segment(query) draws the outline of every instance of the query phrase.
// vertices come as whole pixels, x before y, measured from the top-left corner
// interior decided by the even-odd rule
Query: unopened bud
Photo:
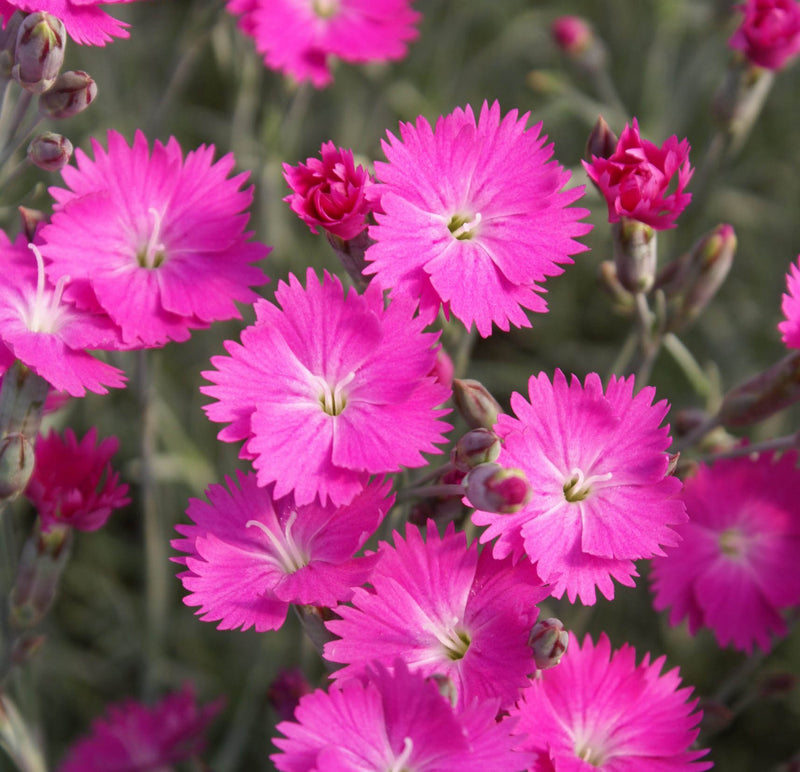
[[[28,158],[35,166],[46,171],[53,172],[61,170],[69,161],[72,155],[73,147],[69,139],[62,135],[51,132],[45,132],[34,139],[29,145],[27,151]]]
[[[764,419],[800,400],[800,351],[795,351],[768,369],[728,392],[724,398],[717,416],[719,423],[728,426],[744,426]]]
[[[22,206],[18,206],[18,210],[21,222],[21,229],[29,243],[34,241],[38,228],[45,223],[47,219],[46,215],[42,211]]]
[[[17,11],[12,14],[6,21],[4,29],[0,24],[0,77],[6,80],[10,79],[15,58],[16,42],[19,28],[23,19],[23,14]]]
[[[600,265],[598,275],[599,282],[602,289],[611,297],[614,302],[614,308],[620,313],[629,313],[633,311],[635,306],[635,301],[633,295],[626,289],[622,285],[617,276],[617,270],[613,261],[603,261]]]
[[[602,41],[597,38],[590,24],[584,19],[577,16],[568,15],[556,18],[551,26],[551,33],[554,40],[561,50],[580,67],[589,72],[595,72],[604,67],[607,59],[606,49]]]
[[[13,78],[25,89],[36,94],[42,94],[52,87],[56,80],[63,64],[67,36],[63,21],[44,11],[40,11],[30,14],[23,19],[18,30],[15,52],[15,61],[11,73]]]
[[[430,374],[440,383],[451,389],[454,372],[454,365],[452,359],[441,345],[437,350],[436,355],[436,359],[432,370]]]
[[[598,158],[608,158],[615,152],[618,142],[618,137],[610,128],[602,116],[599,116],[587,140],[585,151],[585,157],[587,161],[591,161],[593,157]]]
[[[39,100],[39,110],[43,116],[53,119],[65,119],[78,114],[87,108],[95,98],[97,94],[97,87],[93,79],[85,71],[68,71],[61,74],[53,85],[51,89],[41,96]]]
[[[569,636],[562,622],[557,618],[549,618],[537,622],[532,629],[529,638],[529,645],[533,651],[535,662],[538,669],[543,670],[551,668],[559,664],[560,660],[567,651]]]
[[[529,87],[534,91],[540,94],[555,94],[562,93],[565,89],[565,84],[563,79],[554,73],[544,70],[533,70],[528,73],[526,80]]]
[[[740,60],[731,64],[723,81],[712,100],[712,113],[717,122],[731,139],[731,146],[734,151],[738,150],[744,141],[761,110],[774,80],[774,72],[754,65],[746,60]]]
[[[18,637],[14,643],[11,653],[11,659],[14,665],[20,666],[25,664],[39,651],[45,640],[45,636],[38,634],[23,634]]]
[[[653,286],[657,261],[657,232],[647,224],[621,216],[619,221],[612,224],[612,232],[614,248],[614,258],[618,280],[624,288],[633,293],[646,292]]]
[[[0,442],[0,501],[6,501],[14,498],[26,488],[34,467],[34,448],[30,441],[20,433],[14,433],[3,438]]]
[[[311,692],[311,687],[303,672],[299,668],[281,669],[270,685],[267,694],[267,700],[282,721],[292,720],[296,708],[301,697]]]
[[[497,421],[497,417],[502,411],[500,404],[479,381],[471,379],[454,379],[452,384],[454,401],[457,409],[468,425],[472,428],[482,428],[491,429]]]
[[[366,251],[375,241],[368,234],[367,228],[348,240],[327,230],[324,231],[328,241],[343,267],[353,282],[355,287],[361,292],[367,287],[372,277],[364,274],[363,270],[367,265],[364,255]]]
[[[465,478],[466,496],[471,506],[484,511],[502,514],[510,514],[518,511],[531,499],[532,491],[523,470],[505,468],[495,463],[486,463],[473,468]]]
[[[466,472],[480,464],[496,461],[502,449],[500,439],[491,430],[479,427],[468,432],[458,440],[451,454],[451,462],[460,470]]]

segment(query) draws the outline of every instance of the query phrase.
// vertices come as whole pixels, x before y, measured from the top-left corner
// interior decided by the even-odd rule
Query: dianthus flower
[[[353,587],[366,582],[375,558],[352,558],[377,527],[392,504],[388,482],[373,482],[347,506],[296,505],[291,495],[276,501],[272,494],[272,486],[258,487],[254,474],[237,474],[238,486],[228,478],[228,489],[218,484],[207,490],[208,503],[192,498],[187,512],[194,525],[177,525],[177,530],[186,538],[173,540],[172,547],[188,554],[177,558],[188,570],[179,576],[188,594],[184,600],[187,605],[200,607],[197,613],[203,621],[219,621],[218,629],[254,628],[259,632],[281,628],[290,603],[330,607],[350,598]]]
[[[280,772],[301,772],[357,770],[412,770],[419,772],[519,772],[526,769],[533,755],[510,748],[516,739],[509,734],[509,722],[495,723],[498,701],[487,700],[456,711],[433,680],[426,680],[422,674],[408,671],[404,663],[399,660],[391,671],[378,664],[368,672],[366,679],[350,679],[326,692],[318,690],[301,698],[293,721],[280,722],[276,727],[284,736],[273,740],[281,752],[271,755],[272,761]]]
[[[361,166],[355,166],[352,151],[336,148],[333,142],[325,142],[321,148],[321,159],[311,158],[295,167],[283,163],[283,175],[293,192],[283,200],[289,203],[292,210],[308,225],[312,232],[316,234],[320,228],[345,240],[353,239],[367,227],[366,218],[372,208],[367,196],[368,190],[373,183],[368,172]]]
[[[675,227],[675,220],[691,201],[691,194],[684,191],[694,172],[689,161],[690,146],[686,139],[679,142],[676,135],[669,137],[660,148],[650,141],[641,139],[636,118],[625,126],[613,154],[606,158],[593,156],[590,163],[582,162],[588,175],[606,199],[610,224],[626,218],[644,223],[658,231]]]
[[[523,471],[533,490],[531,501],[515,514],[503,515],[477,511],[472,516],[476,524],[489,526],[480,538],[483,543],[498,537],[492,551],[499,560],[511,554],[516,562],[525,552],[535,564],[542,581],[552,583],[552,594],[559,599],[566,591],[571,603],[577,595],[584,604],[595,604],[597,587],[608,600],[614,597],[613,579],[633,587],[634,560],[664,554],[659,545],[675,546],[679,538],[671,526],[687,521],[685,507],[677,496],[682,483],[668,472],[670,439],[667,426],[660,426],[669,408],[665,400],[651,405],[656,389],[647,386],[634,395],[634,378],[611,378],[605,393],[598,374],[589,373],[583,386],[574,374],[570,383],[558,369],[552,383],[544,372],[529,379],[529,402],[516,392],[510,402],[516,417],[501,414],[494,429],[504,444],[496,463]]]
[[[743,52],[744,56],[753,64],[771,70],[779,70],[800,52],[800,4],[795,0],[747,0],[736,7],[744,14],[741,24],[729,41],[729,47]]]
[[[411,0],[227,0],[227,8],[231,13],[241,15],[239,26],[244,33],[254,39],[257,51],[262,54],[267,67],[283,72],[299,81],[310,80],[315,87],[321,88],[331,83],[330,58],[335,57],[351,63],[397,60],[405,56],[408,42],[416,38],[418,33],[414,26],[421,16],[411,8]]]
[[[429,520],[425,542],[415,526],[407,526],[405,541],[395,532],[394,546],[382,542],[378,552],[380,559],[369,580],[373,590],[355,589],[351,607],[341,606],[335,611],[342,619],[327,622],[328,629],[341,638],[325,644],[324,657],[348,665],[332,674],[338,679],[363,675],[371,662],[380,662],[390,668],[398,657],[423,674],[449,680],[461,706],[476,700],[499,699],[501,709],[513,703],[536,665],[527,640],[538,615],[537,603],[549,595],[530,563],[514,567],[510,560],[496,561],[486,549],[479,556],[476,542],[467,548],[464,533],[455,533],[451,523],[443,539]]]
[[[67,526],[85,531],[97,530],[104,525],[113,510],[127,505],[131,500],[127,497],[128,485],[119,483],[119,474],[112,469],[111,458],[118,449],[119,443],[116,437],[106,438],[97,445],[97,431],[93,427],[79,443],[74,433],[69,427],[61,438],[55,431],[37,439],[35,446],[35,465],[33,474],[25,491],[25,496],[32,502],[38,513],[43,532],[55,526]]]
[[[691,692],[689,687],[680,688],[678,668],[662,673],[665,656],[650,663],[649,654],[636,666],[636,651],[627,644],[613,653],[607,636],[602,633],[596,647],[587,634],[582,647],[571,633],[568,651],[557,667],[541,672],[525,691],[520,702],[509,714],[520,719],[515,732],[526,734],[521,743],[522,748],[538,755],[531,772],[574,772],[591,769],[601,772],[700,772],[713,766],[711,762],[699,760],[709,751],[689,749],[698,735],[702,712],[694,710],[698,700],[688,702]]]
[[[426,323],[433,321],[441,306],[469,327],[474,323],[482,337],[490,335],[493,323],[503,330],[531,325],[523,309],[541,312],[548,310],[538,282],[562,272],[561,264],[573,262],[570,256],[587,248],[573,239],[590,231],[591,225],[579,222],[589,211],[568,206],[583,194],[583,187],[563,190],[571,175],[551,159],[553,147],[540,133],[541,123],[527,130],[528,112],[520,117],[515,109],[502,118],[498,102],[483,104],[477,121],[470,105],[438,119],[435,129],[421,116],[415,124],[400,124],[400,139],[388,132],[389,141],[381,143],[388,162],[376,162],[377,193],[383,213],[376,212],[377,225],[369,228],[369,235],[378,242],[367,249],[365,274],[374,274],[381,287],[392,290],[392,297],[406,296],[419,303],[420,315]]]
[[[65,301],[63,293],[69,277],[61,277],[54,287],[47,279],[42,258],[37,248],[29,249],[27,240],[21,233],[12,244],[4,232],[0,231],[0,264],[4,276],[0,291],[0,347],[9,350],[0,357],[0,365],[7,368],[14,359],[18,359],[55,389],[77,397],[83,397],[87,390],[97,393],[107,393],[107,387],[123,387],[126,378],[121,371],[91,356],[85,349],[119,348],[120,343],[118,330],[105,313],[84,311]]]
[[[777,461],[768,453],[755,460],[739,458],[718,461],[711,467],[701,465],[697,473],[685,482],[683,496],[690,520],[678,529],[683,541],[663,557],[653,560],[652,569],[655,608],[660,611],[670,607],[670,623],[676,625],[686,616],[692,635],[701,627],[710,627],[720,644],[751,652],[755,645],[768,652],[771,634],[784,635],[788,631],[780,610],[800,604],[800,505],[797,494],[800,489],[800,470],[796,469],[797,453],[787,452]]]
[[[120,21],[101,10],[98,6],[131,2],[135,0],[0,0],[0,14],[4,26],[16,10],[26,13],[45,11],[60,19],[64,24],[68,34],[76,43],[102,46],[116,38],[126,38],[130,36],[127,30],[128,24]]]
[[[251,264],[269,252],[263,245],[247,241],[251,234],[243,232],[249,216],[245,211],[252,199],[253,188],[241,190],[248,173],[227,178],[235,162],[230,153],[213,164],[214,147],[204,145],[184,156],[176,139],[171,138],[165,146],[156,141],[151,155],[145,135],[138,130],[131,148],[117,131],[108,132],[108,151],[92,139],[95,161],[78,149],[75,155],[78,168],[67,166],[61,171],[67,188],[49,188],[57,203],[50,223],[40,230],[43,255],[49,259],[48,275],[57,279],[68,274],[73,279],[68,293],[83,305],[102,308],[121,329],[124,342],[130,348],[161,346],[170,340],[183,341],[189,338],[191,329],[208,327],[211,322],[241,317],[234,301],[251,304],[257,296],[250,288],[268,281],[261,270]]]
[[[94,720],[91,734],[75,743],[58,768],[58,772],[143,772],[147,770],[160,770],[198,756],[205,747],[204,731],[222,708],[222,701],[218,700],[202,707],[197,705],[192,687],[187,684],[181,691],[168,694],[154,706],[149,707],[131,699],[109,706],[105,716]]]
[[[791,266],[786,278],[787,290],[788,294],[784,294],[782,300],[782,310],[786,319],[777,326],[782,335],[783,342],[786,346],[792,348],[800,348],[800,257],[797,262]]]
[[[264,300],[255,305],[256,323],[242,331],[242,345],[228,340],[225,345],[229,355],[210,359],[216,369],[202,374],[215,385],[202,387],[201,391],[219,401],[204,407],[210,420],[230,424],[217,435],[223,441],[245,441],[242,455],[253,459],[260,486],[275,482],[274,496],[281,497],[293,491],[296,503],[304,506],[318,497],[323,504],[329,499],[338,505],[348,503],[362,489],[369,475],[398,471],[401,467],[419,467],[425,463],[422,452],[439,452],[434,444],[444,442],[443,433],[452,428],[440,419],[447,410],[437,409],[451,393],[431,375],[436,358],[436,334],[422,333],[422,321],[412,318],[413,308],[406,302],[393,302],[385,309],[381,289],[371,285],[363,295],[344,291],[340,280],[326,273],[321,282],[309,268],[305,290],[293,274],[276,289],[275,298],[280,308]]]

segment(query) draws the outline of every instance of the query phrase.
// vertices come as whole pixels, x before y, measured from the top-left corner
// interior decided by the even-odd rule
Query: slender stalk
[[[798,443],[797,434],[772,439],[761,442],[737,446],[721,452],[706,454],[697,458],[698,461],[709,462],[723,459],[739,457],[754,454],[772,451],[782,451],[797,447]]]
[[[464,496],[464,486],[460,484],[441,484],[439,485],[425,485],[416,487],[401,489],[397,493],[397,501],[401,501],[413,498],[426,498],[456,496]]]
[[[638,335],[632,331],[627,337],[619,353],[609,369],[606,379],[606,381],[610,380],[611,376],[617,374],[622,375],[627,368],[636,350],[639,339]]]
[[[639,292],[635,294],[637,328],[642,358],[637,370],[636,381],[640,388],[643,384],[648,382],[654,365],[660,349],[661,336],[654,331],[655,315],[650,308],[645,293]]]
[[[667,333],[663,339],[663,344],[666,349],[681,368],[697,394],[701,397],[706,399],[711,396],[712,387],[711,382],[690,351],[674,333]]]

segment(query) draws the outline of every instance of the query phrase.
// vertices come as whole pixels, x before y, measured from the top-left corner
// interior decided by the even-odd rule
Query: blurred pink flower
[[[694,173],[689,161],[690,146],[686,139],[679,142],[676,135],[669,137],[660,148],[648,140],[643,140],[639,133],[638,121],[635,117],[631,124],[627,124],[618,140],[616,150],[607,158],[593,156],[590,163],[582,162],[588,175],[606,199],[610,223],[618,222],[623,217],[645,223],[658,231],[675,227],[675,221],[691,200],[691,194],[683,191]]]
[[[78,168],[66,166],[61,173],[68,188],[49,188],[57,203],[50,223],[41,229],[42,253],[49,261],[48,274],[51,278],[72,277],[67,296],[88,307],[102,308],[121,329],[124,342],[130,348],[162,346],[170,340],[186,341],[192,329],[208,327],[214,321],[241,317],[235,302],[251,303],[258,297],[251,287],[263,284],[268,280],[253,263],[268,254],[268,248],[248,240],[252,234],[244,232],[249,216],[245,211],[252,199],[253,186],[241,191],[247,172],[228,178],[235,161],[230,153],[213,164],[214,147],[204,145],[184,156],[176,139],[171,138],[165,146],[156,141],[151,155],[146,137],[138,130],[132,148],[118,132],[108,132],[108,151],[92,139],[95,161],[78,149],[75,154]]]
[[[701,627],[710,627],[720,644],[751,652],[756,645],[768,652],[771,635],[785,635],[788,629],[780,611],[800,604],[800,500],[800,473],[795,452],[786,452],[778,461],[769,453],[756,459],[738,458],[717,461],[712,467],[701,465],[697,473],[686,481],[683,496],[690,520],[677,529],[684,540],[664,557],[652,560],[652,571],[655,609],[661,611],[671,606],[670,623],[675,626],[686,616],[692,635]]]
[[[129,504],[128,485],[119,483],[119,473],[112,470],[111,459],[120,444],[116,437],[110,437],[97,444],[97,431],[93,427],[79,443],[73,431],[67,427],[62,437],[54,431],[37,439],[35,446],[35,465],[33,474],[25,491],[25,496],[32,502],[40,518],[42,532],[56,526],[66,526],[85,531],[94,531],[103,526],[113,510]]]
[[[283,199],[300,218],[307,223],[312,232],[316,234],[319,227],[345,240],[353,239],[367,227],[366,218],[372,208],[368,198],[368,191],[373,183],[368,172],[361,166],[355,166],[352,151],[338,148],[330,140],[321,146],[321,159],[310,158],[294,167],[283,163],[283,175],[293,193]]]
[[[405,57],[408,42],[416,38],[418,33],[414,26],[421,16],[411,9],[411,0],[227,0],[227,9],[233,14],[241,15],[239,26],[244,33],[254,39],[257,51],[262,54],[267,67],[283,72],[299,81],[310,80],[318,89],[331,83],[330,56],[352,63],[397,60]]]
[[[563,190],[571,175],[551,159],[553,147],[540,133],[541,123],[527,130],[528,112],[520,117],[515,109],[501,119],[499,103],[483,104],[477,121],[470,105],[438,119],[434,130],[422,116],[415,124],[400,124],[400,139],[389,133],[382,146],[388,162],[375,164],[382,213],[376,212],[377,225],[369,228],[369,235],[377,241],[365,252],[369,266],[364,270],[395,298],[403,295],[419,303],[420,315],[426,324],[432,322],[442,307],[469,327],[474,323],[482,337],[490,336],[493,323],[503,330],[531,325],[523,309],[541,312],[548,310],[539,283],[562,272],[561,264],[572,263],[571,255],[587,248],[573,239],[590,231],[591,225],[579,221],[588,210],[568,207],[583,194],[583,187]]]
[[[544,372],[529,379],[529,402],[516,392],[511,397],[511,407],[517,417],[501,414],[494,430],[504,443],[497,462],[503,466],[523,470],[533,490],[532,499],[515,514],[497,514],[476,510],[472,522],[488,527],[481,537],[481,543],[497,538],[493,551],[498,560],[512,554],[515,563],[525,554],[533,561],[542,580],[552,584],[552,594],[559,599],[566,591],[571,603],[577,595],[584,604],[595,604],[597,588],[608,600],[614,597],[613,579],[633,587],[634,560],[662,554],[661,545],[675,546],[679,539],[673,527],[687,520],[684,504],[677,496],[682,483],[669,473],[669,428],[661,425],[669,407],[665,400],[652,404],[656,389],[647,386],[634,395],[634,378],[611,378],[605,393],[599,375],[590,372],[583,386],[574,374],[570,383],[558,369],[552,383]]]
[[[422,332],[423,322],[412,317],[413,307],[406,301],[394,301],[385,309],[382,291],[372,283],[362,295],[344,290],[339,279],[326,273],[321,282],[309,267],[304,288],[293,274],[274,293],[278,306],[262,300],[255,305],[256,322],[241,333],[242,344],[226,341],[227,356],[214,356],[210,362],[216,368],[202,374],[215,385],[201,387],[202,392],[218,401],[204,407],[210,420],[230,424],[217,435],[224,442],[246,441],[241,455],[253,459],[260,486],[275,482],[274,496],[281,497],[293,492],[297,505],[310,504],[317,496],[323,504],[329,499],[338,505],[349,503],[363,488],[370,474],[392,473],[403,467],[418,467],[427,463],[421,453],[435,453],[451,426],[440,419],[448,410],[437,407],[449,398],[451,391],[430,375],[435,364],[437,335]]]
[[[666,657],[661,657],[650,663],[649,653],[637,667],[635,650],[626,644],[613,653],[608,638],[602,633],[596,646],[587,634],[582,647],[571,633],[568,650],[558,666],[541,672],[530,684],[517,706],[509,714],[520,719],[514,731],[524,736],[519,746],[538,755],[531,772],[575,772],[592,769],[601,772],[699,772],[713,767],[712,762],[699,760],[709,751],[689,749],[698,736],[701,711],[695,711],[697,700],[689,702],[691,688],[680,688],[678,668],[662,673]]]
[[[325,644],[324,657],[347,665],[332,674],[337,679],[363,676],[370,664],[377,661],[390,668],[398,658],[425,675],[447,679],[461,707],[475,700],[499,700],[501,709],[512,704],[536,667],[528,639],[539,612],[536,604],[549,595],[530,563],[514,567],[510,560],[498,561],[485,549],[479,556],[476,541],[468,549],[464,533],[455,533],[451,523],[442,539],[432,521],[428,521],[425,541],[417,527],[407,525],[405,542],[396,531],[393,546],[383,542],[378,549],[379,560],[369,580],[372,589],[356,588],[351,607],[341,605],[336,612],[341,618],[326,623],[329,630],[340,638]]]
[[[45,11],[60,19],[64,24],[68,34],[76,43],[103,46],[114,38],[129,38],[128,25],[106,13],[97,6],[132,2],[136,0],[0,0],[0,14],[4,26],[16,10],[26,13]]]
[[[187,606],[200,606],[197,612],[203,621],[219,621],[218,629],[254,628],[259,632],[281,628],[291,603],[330,607],[350,598],[353,588],[367,581],[375,558],[353,558],[377,528],[393,502],[388,482],[372,482],[347,506],[297,505],[291,496],[276,500],[272,494],[272,486],[258,487],[254,474],[237,473],[238,488],[233,479],[227,478],[228,491],[223,485],[213,485],[207,490],[208,502],[191,498],[187,512],[194,524],[175,526],[184,538],[172,540],[172,547],[187,554],[174,559],[188,568],[179,576],[188,594],[184,600]]]
[[[588,22],[583,17],[572,15],[564,15],[556,18],[551,25],[551,34],[557,45],[565,52],[571,55],[578,54],[586,48],[593,38],[593,31]]]
[[[800,52],[800,4],[795,0],[746,0],[736,7],[745,15],[740,25],[729,41],[729,47],[743,52],[744,56],[753,64],[771,70],[779,70]]]
[[[284,736],[273,739],[279,751],[270,757],[280,772],[302,772],[358,770],[412,770],[421,772],[523,772],[533,757],[529,752],[511,750],[516,739],[509,734],[510,722],[496,723],[497,700],[485,700],[456,711],[448,699],[440,693],[436,682],[408,669],[399,659],[390,671],[379,663],[368,670],[366,679],[350,679],[325,691],[317,690],[301,698],[293,721],[283,721],[276,727]]]
[[[93,721],[91,734],[76,742],[58,768],[58,772],[140,772],[162,770],[180,762],[197,757],[205,747],[204,733],[210,723],[223,707],[223,699],[201,707],[196,704],[193,688],[188,683],[178,692],[169,693],[156,705],[149,707],[131,699],[109,706],[105,715]]]
[[[797,262],[791,265],[790,270],[786,277],[787,293],[782,296],[782,310],[786,320],[779,323],[778,328],[781,333],[784,344],[790,348],[800,348],[800,256]]]

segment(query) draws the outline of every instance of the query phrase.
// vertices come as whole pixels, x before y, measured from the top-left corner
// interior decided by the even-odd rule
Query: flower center
[[[410,772],[410,767],[406,766],[413,751],[413,740],[409,737],[405,737],[403,749],[399,756],[389,762],[390,764],[387,768],[386,772]]]
[[[585,476],[581,469],[573,468],[570,472],[570,476],[564,483],[563,490],[566,500],[573,503],[585,500],[591,492],[593,487],[600,483],[606,482],[612,478],[612,473],[610,472],[603,474]]]
[[[476,230],[482,218],[480,213],[475,213],[474,216],[463,214],[455,214],[449,219],[448,228],[455,239],[462,240],[468,240],[473,238],[476,234]]]
[[[720,534],[719,541],[720,548],[723,554],[733,558],[738,558],[743,557],[745,553],[746,541],[744,535],[737,528],[730,528],[725,530]]]
[[[347,396],[345,389],[355,377],[355,373],[351,372],[342,379],[333,385],[321,376],[315,377],[320,389],[318,396],[318,400],[324,412],[329,415],[334,416],[340,415],[345,409],[347,402]]]
[[[65,285],[70,281],[70,277],[66,275],[59,277],[54,291],[46,287],[45,271],[42,255],[34,243],[27,246],[33,251],[37,264],[37,285],[32,307],[23,310],[23,319],[30,331],[35,332],[53,333],[58,330],[67,314],[66,306],[60,304]]]
[[[339,10],[339,0],[312,0],[312,9],[316,16],[322,19],[327,19],[333,17]]]
[[[585,762],[595,767],[600,767],[606,762],[606,757],[602,750],[597,748],[593,748],[587,744],[585,744],[581,747],[576,748],[576,755]]]
[[[160,267],[166,259],[166,248],[164,244],[160,239],[160,233],[163,215],[154,208],[151,207],[148,211],[153,219],[153,226],[150,231],[148,239],[145,245],[137,251],[136,259],[139,266],[148,269],[154,269]]]
[[[247,521],[245,527],[255,526],[265,534],[273,550],[273,554],[265,554],[265,560],[274,565],[280,570],[287,574],[293,573],[308,565],[310,557],[297,543],[292,534],[292,528],[297,518],[297,511],[290,513],[280,537],[271,531],[264,523],[254,520]]]

